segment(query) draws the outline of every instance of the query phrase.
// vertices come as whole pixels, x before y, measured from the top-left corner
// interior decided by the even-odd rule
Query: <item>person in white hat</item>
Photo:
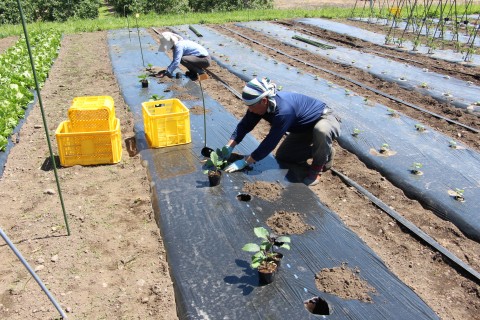
[[[289,163],[306,163],[307,159],[312,158],[312,163],[307,176],[303,181],[306,185],[311,186],[319,184],[322,172],[329,170],[332,166],[335,151],[332,146],[333,140],[338,138],[341,132],[340,127],[340,120],[325,103],[317,99],[298,93],[277,91],[276,85],[267,78],[259,79],[255,78],[246,84],[242,93],[242,98],[248,109],[245,115],[238,124],[226,146],[228,150],[227,159],[236,145],[240,143],[247,134],[263,119],[271,124],[271,128],[268,134],[254,151],[243,159],[237,160],[224,169],[227,173],[242,170],[247,166],[261,160],[273,151],[284,135],[288,133],[284,140],[277,150],[276,155],[277,160]]]
[[[189,70],[184,74],[194,81],[198,79],[198,75],[205,73],[204,69],[209,67],[211,63],[211,58],[207,50],[202,46],[196,42],[184,39],[180,35],[170,32],[163,32],[160,36],[160,42],[159,51],[167,52],[172,49],[173,53],[173,60],[166,70],[161,71],[156,75],[162,79],[164,76],[173,77],[175,69],[181,64]]]

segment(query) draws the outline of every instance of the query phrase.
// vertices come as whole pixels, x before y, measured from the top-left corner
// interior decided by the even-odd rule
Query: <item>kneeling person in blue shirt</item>
[[[211,63],[211,58],[208,52],[204,47],[197,43],[192,41],[183,39],[181,36],[171,32],[163,32],[160,37],[160,44],[159,51],[169,52],[167,50],[173,50],[173,58],[171,63],[166,70],[163,70],[158,73],[158,77],[162,78],[163,76],[173,77],[175,69],[181,64],[187,68],[186,76],[187,76],[194,81],[198,79],[198,75],[205,73],[204,69],[209,67]]]
[[[254,129],[261,119],[268,121],[271,125],[270,131],[257,148],[250,155],[231,164],[225,169],[226,173],[241,170],[247,166],[261,160],[273,151],[284,135],[288,133],[276,153],[276,158],[281,161],[293,163],[304,163],[307,159],[312,158],[312,162],[308,176],[302,181],[310,187],[319,183],[322,172],[329,170],[333,164],[334,150],[332,146],[333,140],[337,139],[341,132],[339,119],[324,102],[302,94],[290,92],[277,91],[276,85],[266,78],[261,79],[255,78],[247,83],[242,92],[242,98],[248,109],[245,115],[238,124],[226,146],[231,154],[235,146],[241,142],[247,133]]]

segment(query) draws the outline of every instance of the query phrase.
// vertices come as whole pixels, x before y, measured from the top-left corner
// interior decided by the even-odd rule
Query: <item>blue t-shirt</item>
[[[208,51],[204,47],[197,43],[189,40],[179,40],[173,48],[173,59],[170,65],[168,66],[167,71],[170,75],[173,75],[175,70],[179,65],[182,57],[190,55],[191,56],[208,56]]]
[[[269,132],[254,152],[250,155],[255,161],[259,161],[266,157],[277,145],[286,132],[297,133],[312,130],[317,121],[321,118],[326,107],[325,103],[317,99],[301,94],[290,92],[278,92],[275,98],[276,102],[276,108],[274,112],[270,113],[268,112],[261,116],[248,111],[238,124],[231,137],[237,144],[241,142],[247,133],[254,129],[254,128],[262,118],[271,123],[271,128]]]

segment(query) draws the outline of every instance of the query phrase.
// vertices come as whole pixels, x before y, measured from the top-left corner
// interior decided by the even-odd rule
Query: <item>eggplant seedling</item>
[[[396,110],[389,108],[387,110],[389,115],[392,117],[399,117],[399,116]]]
[[[423,164],[419,162],[414,162],[410,168],[411,173],[417,175],[422,175],[423,173],[423,172],[419,170],[423,167]]]
[[[380,148],[380,153],[387,153],[390,149],[389,145],[387,143],[383,143],[381,147]]]
[[[160,96],[157,94],[152,94],[150,98],[149,97],[149,101],[155,101],[164,99],[164,98],[163,94],[162,96]]]
[[[420,124],[415,124],[415,129],[418,131],[422,132],[426,130],[424,125]]]
[[[457,147],[457,142],[453,140],[449,141],[449,147],[453,149],[456,149]]]
[[[420,87],[423,88],[428,88],[428,86],[429,88],[428,83],[424,82],[422,83],[421,83]]]
[[[455,200],[462,202],[466,201],[465,200],[464,195],[464,191],[463,189],[455,188],[454,193],[455,193],[454,196]]]
[[[354,128],[352,134],[352,136],[357,137],[361,132],[361,130],[357,128]]]
[[[251,268],[257,268],[268,263],[276,263],[275,259],[277,254],[274,250],[275,247],[283,248],[289,250],[291,241],[290,237],[286,236],[278,236],[272,233],[269,233],[268,230],[262,227],[255,227],[254,232],[257,237],[261,239],[261,244],[252,243],[248,243],[243,246],[241,250],[254,253],[251,258]]]
[[[142,84],[143,89],[144,88],[148,87],[149,82],[148,79],[148,74],[142,74],[137,77],[141,80],[138,81]]]
[[[226,159],[225,155],[229,153],[226,147],[221,148],[223,149],[218,149],[215,151],[210,152],[210,156],[205,163],[203,167],[203,174],[207,174],[211,171],[219,171],[225,167],[228,159]]]

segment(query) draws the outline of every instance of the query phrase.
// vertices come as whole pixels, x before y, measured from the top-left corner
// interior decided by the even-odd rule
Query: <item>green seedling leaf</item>
[[[277,238],[275,242],[284,243],[291,243],[291,241],[290,237],[286,236],[281,236]]]
[[[256,244],[252,243],[248,243],[244,245],[242,249],[243,251],[252,252],[256,252],[260,251],[260,246]]]
[[[265,228],[261,227],[256,227],[255,229],[254,227],[254,232],[257,237],[267,240],[268,238],[269,233]]]

